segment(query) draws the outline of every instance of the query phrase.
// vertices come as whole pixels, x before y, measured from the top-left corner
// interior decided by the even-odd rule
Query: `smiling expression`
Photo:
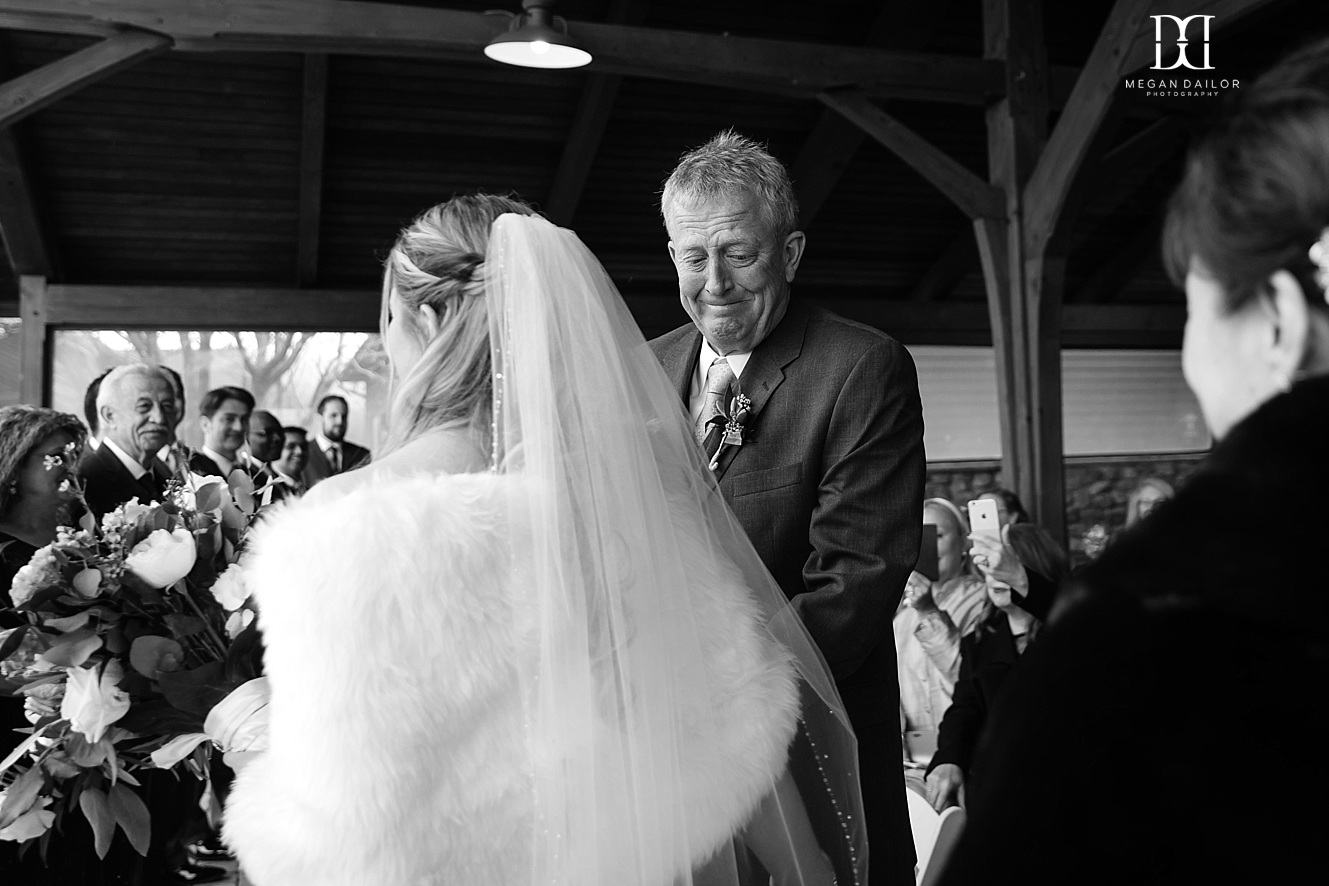
[[[671,238],[668,247],[678,275],[681,304],[711,346],[720,355],[751,352],[776,327],[785,314],[792,283],[804,248],[804,234],[795,231],[782,238],[776,234],[768,214],[753,195],[742,194],[691,201],[675,201],[667,208],[666,225]]]

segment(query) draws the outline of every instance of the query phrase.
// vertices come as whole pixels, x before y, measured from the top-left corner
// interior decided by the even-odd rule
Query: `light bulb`
[[[537,40],[530,43],[530,48],[532,52],[538,55],[545,55],[549,50],[550,44],[542,40]]]

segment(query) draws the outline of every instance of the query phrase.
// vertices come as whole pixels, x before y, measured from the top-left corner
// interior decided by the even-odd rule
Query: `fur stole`
[[[533,672],[541,650],[523,607],[522,545],[509,525],[509,507],[521,478],[471,474],[405,477],[362,486],[331,502],[296,501],[274,513],[257,535],[251,562],[272,692],[269,750],[240,771],[226,809],[224,838],[236,849],[244,870],[257,886],[404,886],[528,883],[539,834],[534,817],[534,771],[558,751],[530,734],[523,676]],[[687,705],[715,719],[706,746],[684,745],[680,789],[693,865],[702,861],[745,822],[785,766],[799,706],[793,672],[784,652],[760,626],[749,596],[718,566],[678,593],[701,631],[710,685],[694,689]],[[650,833],[633,833],[625,820],[616,834],[595,836],[596,848],[652,841]],[[571,796],[590,796],[594,786],[568,785]],[[572,858],[582,854],[572,840],[564,847]]]

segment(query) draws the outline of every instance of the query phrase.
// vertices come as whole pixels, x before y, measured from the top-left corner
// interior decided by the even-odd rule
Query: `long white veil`
[[[765,831],[791,829],[792,805],[772,800],[788,765],[822,850],[834,861],[839,885],[865,882],[867,857],[854,739],[827,666],[725,504],[696,446],[684,408],[602,266],[574,234],[540,218],[509,214],[494,222],[485,267],[494,373],[493,470],[521,476],[528,500],[514,503],[513,569],[521,574],[527,628],[536,641],[538,665],[522,676],[536,813],[532,834],[532,884],[641,885],[739,883],[752,874],[741,830],[761,804]],[[797,728],[779,728],[796,706]],[[725,627],[735,621],[752,625],[750,633]]]

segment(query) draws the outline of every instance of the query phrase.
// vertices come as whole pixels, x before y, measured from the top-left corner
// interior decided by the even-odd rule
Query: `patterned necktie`
[[[726,358],[720,357],[713,361],[708,370],[702,408],[697,420],[695,431],[698,443],[703,445],[709,432],[711,419],[718,415],[725,415],[730,397],[730,389],[736,377]]]
[[[341,463],[341,448],[335,444],[328,447],[327,455],[330,471],[333,474],[340,473],[342,468]]]

